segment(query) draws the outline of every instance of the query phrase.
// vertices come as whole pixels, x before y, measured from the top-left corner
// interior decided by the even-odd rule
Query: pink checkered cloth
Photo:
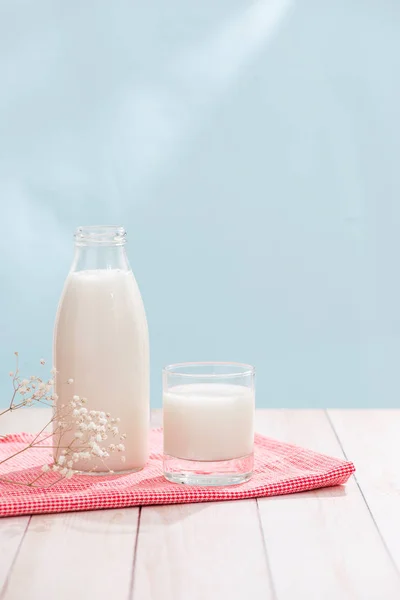
[[[125,475],[93,476],[77,475],[70,479],[65,479],[49,488],[44,487],[57,479],[57,474],[52,472],[46,473],[40,479],[42,486],[34,488],[16,484],[0,482],[0,516],[29,515],[39,513],[51,513],[160,504],[171,504],[244,499],[294,493],[318,488],[344,484],[355,470],[354,465],[350,462],[327,456],[289,444],[283,443],[257,434],[255,438],[255,473],[250,481],[240,485],[224,487],[212,487],[190,486],[170,483],[162,476],[162,429],[156,429],[151,432],[150,458],[146,467],[140,472]],[[52,461],[50,451],[46,448],[33,448],[0,465],[0,478],[12,479],[17,482],[29,482],[42,473],[41,466]],[[0,461],[21,449],[34,438],[30,433],[11,434],[0,440]]]

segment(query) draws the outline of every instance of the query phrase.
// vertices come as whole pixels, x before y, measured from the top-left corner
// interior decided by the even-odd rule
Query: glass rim
[[[162,370],[163,374],[169,375],[173,375],[181,377],[198,378],[233,378],[247,376],[255,374],[255,367],[246,363],[223,361],[200,361],[198,362],[183,362],[166,365]],[[206,373],[184,372],[180,369],[189,368],[195,368],[198,367],[209,367],[232,368],[238,370],[231,372],[228,371],[215,373],[211,372]]]

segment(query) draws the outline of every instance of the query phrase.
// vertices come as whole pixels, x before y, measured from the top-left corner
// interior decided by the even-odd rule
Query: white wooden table
[[[355,462],[357,473],[346,486],[287,496],[243,501],[135,508],[0,519],[0,600],[79,600],[85,598],[97,600],[299,600],[399,600],[400,594],[400,410],[372,411],[265,410],[257,412],[257,432],[340,457],[344,455]],[[46,418],[46,411],[32,410],[15,413],[2,423],[0,434],[17,430],[37,431]],[[154,423],[159,424],[160,414],[154,413]]]

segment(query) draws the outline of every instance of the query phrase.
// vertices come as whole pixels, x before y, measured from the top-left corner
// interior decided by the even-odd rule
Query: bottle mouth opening
[[[105,246],[109,245],[113,246],[124,245],[126,241],[126,230],[121,226],[105,225],[103,226],[96,225],[94,226],[81,226],[76,229],[74,236],[76,245],[82,246],[85,245]]]

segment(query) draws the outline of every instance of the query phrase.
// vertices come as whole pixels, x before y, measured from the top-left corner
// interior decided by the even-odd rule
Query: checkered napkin
[[[258,435],[255,438],[255,473],[250,481],[240,485],[224,487],[212,487],[190,486],[170,483],[162,477],[162,429],[156,429],[151,431],[150,458],[143,471],[126,475],[92,476],[77,475],[46,488],[59,477],[56,473],[47,472],[41,478],[42,487],[29,487],[12,483],[0,482],[0,516],[9,516],[126,507],[144,505],[185,503],[244,499],[293,493],[317,488],[344,484],[355,470],[352,463]],[[28,483],[42,473],[41,466],[51,461],[51,455],[48,448],[35,447],[0,465],[0,478]],[[11,435],[0,439],[0,461],[24,448],[35,436],[25,433]]]

